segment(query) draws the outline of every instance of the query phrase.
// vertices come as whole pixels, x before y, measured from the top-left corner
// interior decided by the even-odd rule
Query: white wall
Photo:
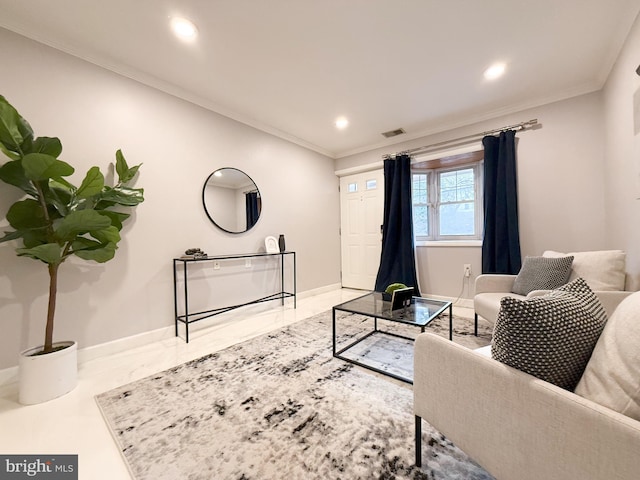
[[[1,92],[31,124],[38,136],[59,136],[64,146],[62,157],[79,170],[71,180],[79,183],[87,169],[94,164],[104,168],[114,160],[115,151],[120,147],[131,165],[142,163],[138,185],[144,188],[146,199],[123,229],[123,239],[115,259],[105,265],[70,261],[61,266],[55,339],[76,339],[82,348],[173,324],[172,259],[191,247],[200,247],[211,255],[263,251],[265,236],[285,234],[288,249],[298,252],[298,292],[338,283],[340,275],[338,184],[331,159],[246,126],[0,28],[0,61],[4,70]],[[16,256],[11,244],[0,245],[0,368],[16,365],[19,350],[43,342],[48,277],[42,264]],[[262,192],[263,208],[259,222],[249,233],[234,235],[220,231],[206,217],[201,202],[201,191],[206,178],[214,169],[234,166],[249,174]],[[263,279],[261,267],[240,272],[250,276],[248,282],[234,273],[228,282],[250,293],[254,287],[268,288],[274,279]],[[0,215],[4,215],[9,205],[19,198],[20,191],[4,184],[0,188]],[[203,290],[224,303],[224,292],[217,287]],[[0,226],[6,226],[6,220],[0,216]]]
[[[640,77],[635,72],[640,63],[640,17],[638,17],[627,39],[624,47],[608,79],[604,89],[604,115],[606,126],[606,176],[607,194],[606,198],[607,218],[605,231],[610,244],[623,249],[627,252],[628,289],[636,290],[640,288],[640,134],[633,134],[640,130],[640,118],[634,119],[634,96],[640,95]],[[640,117],[640,112],[635,113]],[[640,104],[636,108],[640,110]]]
[[[605,230],[604,138],[604,128],[601,93],[597,92],[535,108],[454,130],[407,142],[387,148],[343,158],[336,161],[336,171],[380,161],[382,155],[420,146],[427,145],[537,118],[542,128],[518,133],[517,162],[519,185],[520,236],[523,255],[539,255],[545,250],[572,251],[623,247],[623,241],[608,236]],[[481,272],[481,247],[417,247],[421,291],[432,294],[457,297],[462,291],[463,297],[470,298],[473,293],[473,277],[470,288],[463,284],[463,264],[470,263],[474,277]]]

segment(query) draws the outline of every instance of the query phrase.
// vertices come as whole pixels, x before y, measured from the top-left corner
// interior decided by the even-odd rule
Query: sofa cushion
[[[539,257],[527,256],[515,280],[511,292],[522,295],[526,295],[535,290],[549,290],[557,288],[567,283],[570,275],[573,260],[573,256],[555,257]]]
[[[474,298],[474,305],[475,313],[481,316],[492,323],[495,323],[500,309],[500,302],[503,297],[508,296],[521,299],[525,299],[526,297],[516,294],[500,293],[489,292],[475,295]]]
[[[574,393],[640,421],[640,293],[634,293],[619,304],[612,314],[599,339],[582,377],[576,388]]]
[[[574,257],[571,274],[569,278],[569,282],[579,277],[583,278],[594,291],[621,291],[625,289],[625,264],[626,254],[621,250],[575,252],[565,254],[549,250],[544,252],[542,256],[551,258],[569,255]]]
[[[583,279],[579,278],[545,295],[522,300],[508,297],[501,298],[501,305],[494,331],[491,353],[494,359],[563,388],[573,391],[581,377],[606,322],[606,314],[597,297]]]

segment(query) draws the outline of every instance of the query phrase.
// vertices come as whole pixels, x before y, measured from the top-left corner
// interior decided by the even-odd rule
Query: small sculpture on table
[[[401,283],[393,283],[386,288],[382,295],[384,301],[389,301],[391,304],[391,310],[396,310],[402,308],[407,308],[411,303],[413,297],[414,289],[413,287],[408,287]]]
[[[195,259],[206,258],[208,257],[207,253],[203,252],[200,248],[190,248],[185,251],[185,253],[184,257],[191,257]]]

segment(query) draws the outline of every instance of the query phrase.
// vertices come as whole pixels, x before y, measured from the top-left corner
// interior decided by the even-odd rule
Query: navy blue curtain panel
[[[521,267],[521,253],[519,235],[517,187],[515,139],[515,131],[509,130],[500,133],[499,137],[491,136],[483,137],[484,155],[484,234],[482,246],[482,273],[517,274]]]
[[[254,226],[258,219],[259,215],[258,196],[258,192],[249,192],[245,194],[246,206],[246,228],[247,230]]]
[[[410,157],[406,155],[399,155],[394,159],[385,159],[384,164],[384,208],[381,259],[375,285],[375,291],[384,291],[389,284],[396,283],[402,283],[408,286],[414,287],[416,296],[420,296],[415,265],[414,239],[413,234]]]

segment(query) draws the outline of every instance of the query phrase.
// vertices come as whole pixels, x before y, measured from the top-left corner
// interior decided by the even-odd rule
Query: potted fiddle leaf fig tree
[[[97,166],[90,168],[78,187],[66,179],[76,171],[71,165],[59,159],[62,149],[60,139],[52,137],[35,137],[31,126],[4,97],[0,95],[0,150],[9,158],[0,168],[0,180],[23,191],[24,196],[10,206],[6,214],[6,220],[12,230],[3,232],[0,243],[17,240],[16,255],[39,261],[46,266],[49,278],[48,307],[43,345],[21,352],[19,367],[19,401],[24,404],[40,403],[57,397],[73,389],[77,382],[77,345],[74,341],[54,342],[54,320],[56,304],[59,267],[72,256],[85,260],[103,263],[112,259],[118,246],[124,221],[131,215],[125,211],[143,202],[143,189],[129,187],[141,165],[129,167],[121,151],[117,150],[114,175],[118,178],[114,185],[108,185],[103,174]]]

